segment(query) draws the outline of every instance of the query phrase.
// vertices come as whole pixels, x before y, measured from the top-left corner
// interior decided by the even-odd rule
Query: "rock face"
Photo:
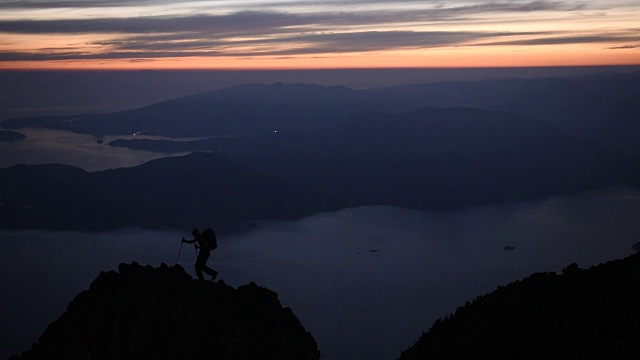
[[[101,273],[88,290],[81,292],[70,304],[66,312],[48,327],[33,349],[13,359],[245,359],[311,360],[321,358],[315,340],[303,327],[290,309],[281,306],[276,293],[252,283],[235,289],[223,283],[201,282],[193,279],[179,266],[143,267],[134,262],[130,265],[120,264],[118,272]]]
[[[421,337],[415,345],[402,354],[400,360],[428,359],[640,359],[640,274],[640,253],[621,260],[612,261],[583,271],[574,263],[565,268],[562,275],[552,273],[538,273],[479,297],[443,320],[437,320],[430,330]]]

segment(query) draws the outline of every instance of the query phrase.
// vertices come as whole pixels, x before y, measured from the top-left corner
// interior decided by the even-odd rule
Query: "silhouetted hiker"
[[[215,233],[210,227],[202,233],[197,229],[192,230],[193,240],[187,240],[183,237],[181,242],[188,243],[194,243],[196,248],[199,250],[195,266],[195,271],[199,280],[204,280],[203,271],[212,277],[212,281],[217,277],[218,272],[210,268],[206,265],[207,261],[210,256],[211,251],[217,247]]]

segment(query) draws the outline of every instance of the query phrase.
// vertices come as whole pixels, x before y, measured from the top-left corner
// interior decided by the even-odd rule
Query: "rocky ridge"
[[[566,267],[561,275],[551,272],[533,274],[526,278],[498,288],[492,293],[478,297],[457,310],[454,314],[439,320],[409,349],[402,353],[400,360],[431,359],[598,359],[640,359],[640,253],[622,259],[612,261],[582,270],[574,263]]]
[[[32,349],[13,359],[238,359],[315,360],[321,358],[315,340],[303,327],[290,308],[283,308],[276,293],[253,283],[236,288],[226,285],[221,279],[217,283],[194,280],[178,265],[170,267],[164,264],[156,268],[135,263],[119,265],[118,271],[102,272],[87,290],[80,293],[69,305],[66,312],[49,326]]]

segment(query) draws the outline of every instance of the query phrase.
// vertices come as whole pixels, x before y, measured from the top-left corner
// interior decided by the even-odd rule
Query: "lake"
[[[290,307],[316,339],[325,360],[360,359],[395,359],[438,319],[449,314],[466,301],[533,272],[559,271],[573,261],[584,267],[631,254],[633,244],[640,241],[640,190],[618,188],[523,203],[491,206],[452,212],[428,212],[389,207],[364,207],[319,214],[296,221],[258,224],[251,232],[219,237],[219,246],[209,262],[229,285],[238,286],[252,281],[278,292],[282,305]],[[26,350],[44,330],[45,326],[58,317],[77,293],[87,288],[100,271],[116,270],[118,263],[135,261],[156,266],[162,263],[175,264],[180,246],[179,239],[190,234],[130,229],[105,233],[22,231],[1,231],[0,287],[4,293],[0,310],[2,323],[0,337],[6,342],[0,355],[5,357]],[[194,250],[185,245],[178,262],[193,275]],[[504,250],[504,246],[514,246],[514,251]]]
[[[464,211],[430,212],[379,206],[346,209],[332,213],[320,213],[297,221],[260,223],[249,232],[219,237],[219,245],[209,263],[229,285],[238,286],[253,281],[277,292],[283,305],[290,307],[316,339],[325,360],[369,359],[374,360],[394,360],[439,318],[448,315],[468,300],[534,272],[558,271],[574,261],[584,267],[631,254],[633,245],[640,240],[640,189],[616,188],[528,202],[480,207]],[[135,261],[156,266],[163,262],[172,265],[178,260],[192,275],[195,252],[186,245],[177,260],[181,238],[190,235],[176,231],[157,232],[140,229],[127,229],[118,231],[98,233],[28,231],[0,231],[0,288],[3,294],[0,304],[0,359],[25,351],[42,333],[47,325],[61,315],[68,303],[102,271],[116,270],[119,263]],[[77,166],[89,171],[136,165],[165,155],[99,145],[92,136],[40,129],[26,129],[28,138],[20,143],[0,144],[0,167],[21,163],[34,164],[58,162]]]
[[[23,141],[0,143],[0,167],[8,167],[20,163],[30,165],[56,163],[72,165],[88,171],[97,171],[121,167],[132,167],[156,159],[168,156],[168,154],[161,154],[152,152],[138,151],[108,146],[108,142],[117,139],[131,139],[135,136],[107,136],[98,139],[91,135],[73,133],[66,131],[32,128],[14,130],[27,136]],[[136,136],[134,138],[157,139],[163,139],[162,137],[152,136]],[[178,153],[172,155],[180,155],[185,153]],[[102,144],[97,142],[102,139]]]

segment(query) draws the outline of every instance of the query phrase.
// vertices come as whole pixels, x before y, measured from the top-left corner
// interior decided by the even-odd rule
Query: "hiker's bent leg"
[[[200,267],[197,263],[195,266],[195,271],[197,276],[199,280],[204,280],[204,276],[203,275],[201,265]]]
[[[205,265],[202,267],[202,271],[203,271],[207,274],[213,277],[211,278],[214,279],[215,279],[218,273],[218,272],[209,267]]]
[[[196,274],[199,280],[204,280],[203,271],[204,270],[207,274],[212,275],[206,270],[209,269],[206,265],[206,263],[210,255],[210,251],[201,249],[199,253],[196,261],[195,268]]]

